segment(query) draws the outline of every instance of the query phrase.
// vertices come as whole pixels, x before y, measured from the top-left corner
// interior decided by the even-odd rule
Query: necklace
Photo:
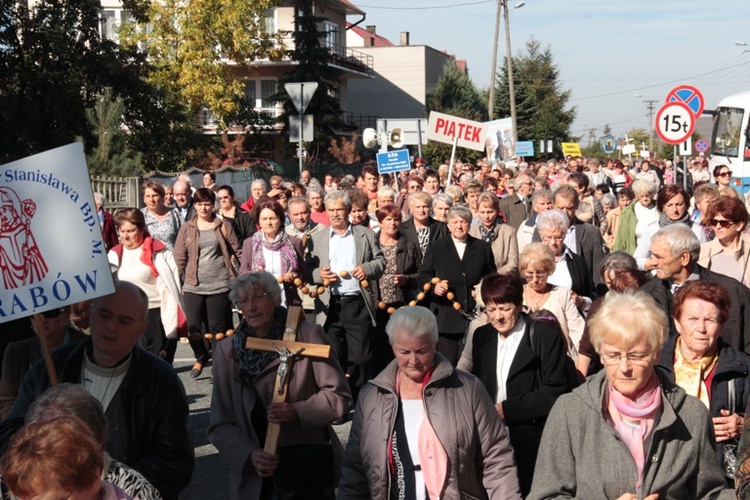
[[[540,295],[538,295],[539,299],[534,300],[531,295],[532,290],[530,286],[526,285],[525,287],[524,294],[526,298],[527,305],[529,306],[532,311],[538,311],[542,308],[539,306],[546,302],[546,298],[549,296],[550,292],[546,291]],[[535,306],[531,309],[531,303],[533,302]]]

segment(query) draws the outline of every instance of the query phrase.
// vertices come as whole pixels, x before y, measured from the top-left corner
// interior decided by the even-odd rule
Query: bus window
[[[742,108],[733,108],[719,107],[714,127],[712,150],[712,154],[717,155],[737,158],[739,153],[739,148],[741,133],[742,122],[744,111]]]

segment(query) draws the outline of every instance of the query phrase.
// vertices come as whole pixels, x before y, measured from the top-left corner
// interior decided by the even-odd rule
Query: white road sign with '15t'
[[[660,108],[656,116],[655,129],[661,140],[668,144],[675,145],[682,143],[691,136],[695,126],[695,121],[693,113],[687,105],[681,102],[669,102]]]

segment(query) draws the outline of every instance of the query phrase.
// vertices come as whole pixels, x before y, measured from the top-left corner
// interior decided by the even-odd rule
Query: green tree
[[[427,112],[433,111],[481,122],[487,121],[486,98],[483,98],[482,94],[474,85],[467,74],[459,70],[454,59],[450,59],[445,65],[441,76],[437,82],[432,93],[427,96]],[[423,149],[423,154],[431,164],[437,165],[450,160],[452,145],[430,141]],[[486,155],[482,152],[464,149],[460,149],[456,152],[457,157],[473,162]]]
[[[559,80],[559,72],[555,63],[549,46],[542,50],[539,42],[532,38],[526,45],[525,52],[513,58],[513,66],[518,138],[523,141],[528,140],[537,143],[541,140],[554,139],[558,142],[565,142],[570,139],[569,130],[576,115],[575,107],[566,109],[571,92],[570,90],[562,90]],[[495,115],[491,119],[510,117],[510,105],[507,66],[504,63],[496,84],[496,96],[494,110]]]
[[[330,141],[336,138],[335,130],[347,128],[338,96],[338,88],[343,72],[330,64],[335,56],[325,44],[326,32],[318,29],[324,19],[313,14],[313,2],[301,0],[295,4],[296,28],[293,34],[294,48],[287,55],[297,63],[292,70],[279,79],[278,93],[269,98],[269,102],[283,102],[283,114],[277,119],[285,124],[284,128],[288,130],[289,117],[298,113],[284,89],[284,84],[300,82],[318,82],[318,87],[304,113],[313,115],[314,129],[314,141],[307,145],[306,163],[311,164],[321,161],[327,162],[332,160],[328,152]],[[290,144],[290,149],[296,149],[296,144]]]
[[[266,28],[264,12],[278,4],[277,0],[169,0],[149,2],[139,0],[135,8],[139,14],[130,22],[123,23],[118,34],[122,42],[128,48],[144,47],[152,66],[148,76],[149,81],[186,104],[189,111],[196,114],[204,105],[209,108],[221,125],[226,125],[229,116],[239,112],[244,94],[244,82],[236,76],[239,72],[251,70],[252,63],[263,58],[278,59],[281,55],[282,31],[272,35]]]
[[[100,3],[95,0],[41,0],[30,10],[27,2],[3,2],[0,11],[0,163],[60,146],[73,141],[80,136],[91,140],[84,113],[104,87],[117,81],[122,73],[131,71],[133,63],[119,53],[114,44],[101,38],[99,31]]]
[[[107,88],[97,101],[94,107],[86,110],[87,121],[91,127],[93,136],[97,139],[97,144],[86,157],[90,173],[96,176],[109,176],[128,177],[140,173],[142,167],[140,154],[131,150],[126,143],[127,135],[122,128],[125,107],[121,98],[113,98],[111,89]]]

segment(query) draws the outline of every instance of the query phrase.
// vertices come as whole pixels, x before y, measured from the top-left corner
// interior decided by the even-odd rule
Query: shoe
[[[195,378],[199,377],[202,373],[203,369],[203,364],[198,362],[197,361],[194,365],[192,370],[190,374],[191,378]]]

